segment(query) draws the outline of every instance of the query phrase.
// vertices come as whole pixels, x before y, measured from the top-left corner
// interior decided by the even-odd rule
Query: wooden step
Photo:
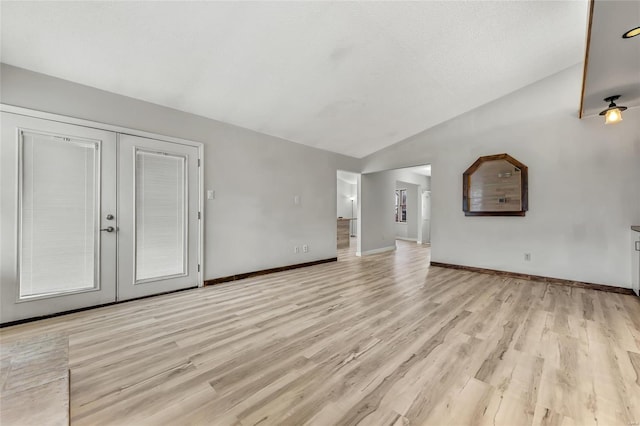
[[[68,355],[68,339],[66,335],[59,333],[57,334],[47,334],[7,344],[0,342],[0,424],[4,426],[17,425],[69,425],[69,378]]]

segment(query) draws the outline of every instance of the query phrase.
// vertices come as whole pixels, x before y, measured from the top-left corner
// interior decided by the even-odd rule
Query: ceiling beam
[[[578,117],[582,120],[583,116],[584,100],[586,87],[587,71],[588,65],[591,36],[593,19],[593,15],[595,0],[589,0],[589,7],[588,22],[586,38],[585,57],[583,68],[583,74],[581,94],[580,103],[579,113]]]

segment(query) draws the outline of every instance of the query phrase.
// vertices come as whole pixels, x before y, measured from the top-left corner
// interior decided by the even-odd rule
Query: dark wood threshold
[[[533,281],[537,281],[560,285],[608,292],[636,296],[632,289],[614,286],[590,283],[563,279],[541,276],[505,271],[460,265],[431,261],[429,265],[438,267],[462,270],[486,274],[503,276],[508,277]]]
[[[144,299],[175,293],[198,288],[197,286],[174,290],[146,296],[121,301],[117,301],[96,305],[75,309],[52,314],[18,320],[4,323],[0,323],[0,328],[32,322],[61,316],[84,311],[96,309],[113,305],[126,303]]]
[[[251,272],[234,275],[207,280],[203,281],[205,286],[213,285],[233,281],[240,280],[252,277],[264,275],[312,266],[337,261],[337,257],[336,257],[308,262],[273,268]]]

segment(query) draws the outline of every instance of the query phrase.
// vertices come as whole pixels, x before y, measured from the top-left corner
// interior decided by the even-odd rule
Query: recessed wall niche
[[[528,168],[522,163],[505,153],[478,158],[463,174],[463,210],[466,216],[525,216],[528,206]]]

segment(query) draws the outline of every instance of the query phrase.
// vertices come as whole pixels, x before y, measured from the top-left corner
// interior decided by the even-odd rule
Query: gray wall
[[[2,103],[202,142],[205,146],[204,171],[204,189],[216,190],[216,200],[205,201],[204,216],[204,278],[208,279],[240,273],[327,258],[336,256],[336,169],[359,172],[360,160],[312,148],[216,121],[2,64],[0,76],[0,90]],[[293,245],[309,244],[309,253],[294,254]],[[294,205],[294,195],[301,196],[301,205]]]
[[[335,256],[336,169],[369,173],[361,176],[358,227],[366,230],[359,243],[358,252],[394,247],[393,208],[395,178],[372,172],[432,163],[432,260],[630,287],[631,257],[629,250],[629,225],[640,222],[640,108],[625,111],[623,123],[606,127],[600,117],[577,119],[582,74],[581,66],[575,66],[360,160],[321,151],[223,123],[4,65],[0,77],[1,102],[8,104],[205,142],[205,189],[216,189],[217,199],[205,204],[205,279]],[[529,166],[529,211],[525,218],[465,217],[461,210],[462,172],[479,156],[506,152]],[[293,254],[293,244],[309,243],[310,253]],[[293,195],[302,196],[302,205],[293,206]],[[532,253],[532,261],[524,262],[524,252]]]
[[[368,174],[362,174],[359,187],[360,193],[360,214],[358,223],[360,236],[359,240],[358,251],[361,254],[395,248],[395,234],[396,234],[394,217],[395,201],[395,175],[393,170]]]
[[[395,169],[393,175],[395,178],[397,180],[421,186],[424,189],[430,190],[430,177],[418,174],[410,171],[406,169]]]
[[[428,163],[432,165],[431,258],[436,261],[628,287],[631,283],[630,225],[640,222],[640,108],[626,110],[622,123],[606,126],[602,117],[577,118],[583,67],[575,66],[376,153],[363,159],[363,173]],[[507,152],[529,167],[529,210],[526,217],[465,217],[461,208],[462,172],[480,156]],[[383,226],[382,222],[369,222],[369,227]],[[531,253],[532,261],[524,261],[524,253]],[[373,218],[364,209],[363,217]]]

